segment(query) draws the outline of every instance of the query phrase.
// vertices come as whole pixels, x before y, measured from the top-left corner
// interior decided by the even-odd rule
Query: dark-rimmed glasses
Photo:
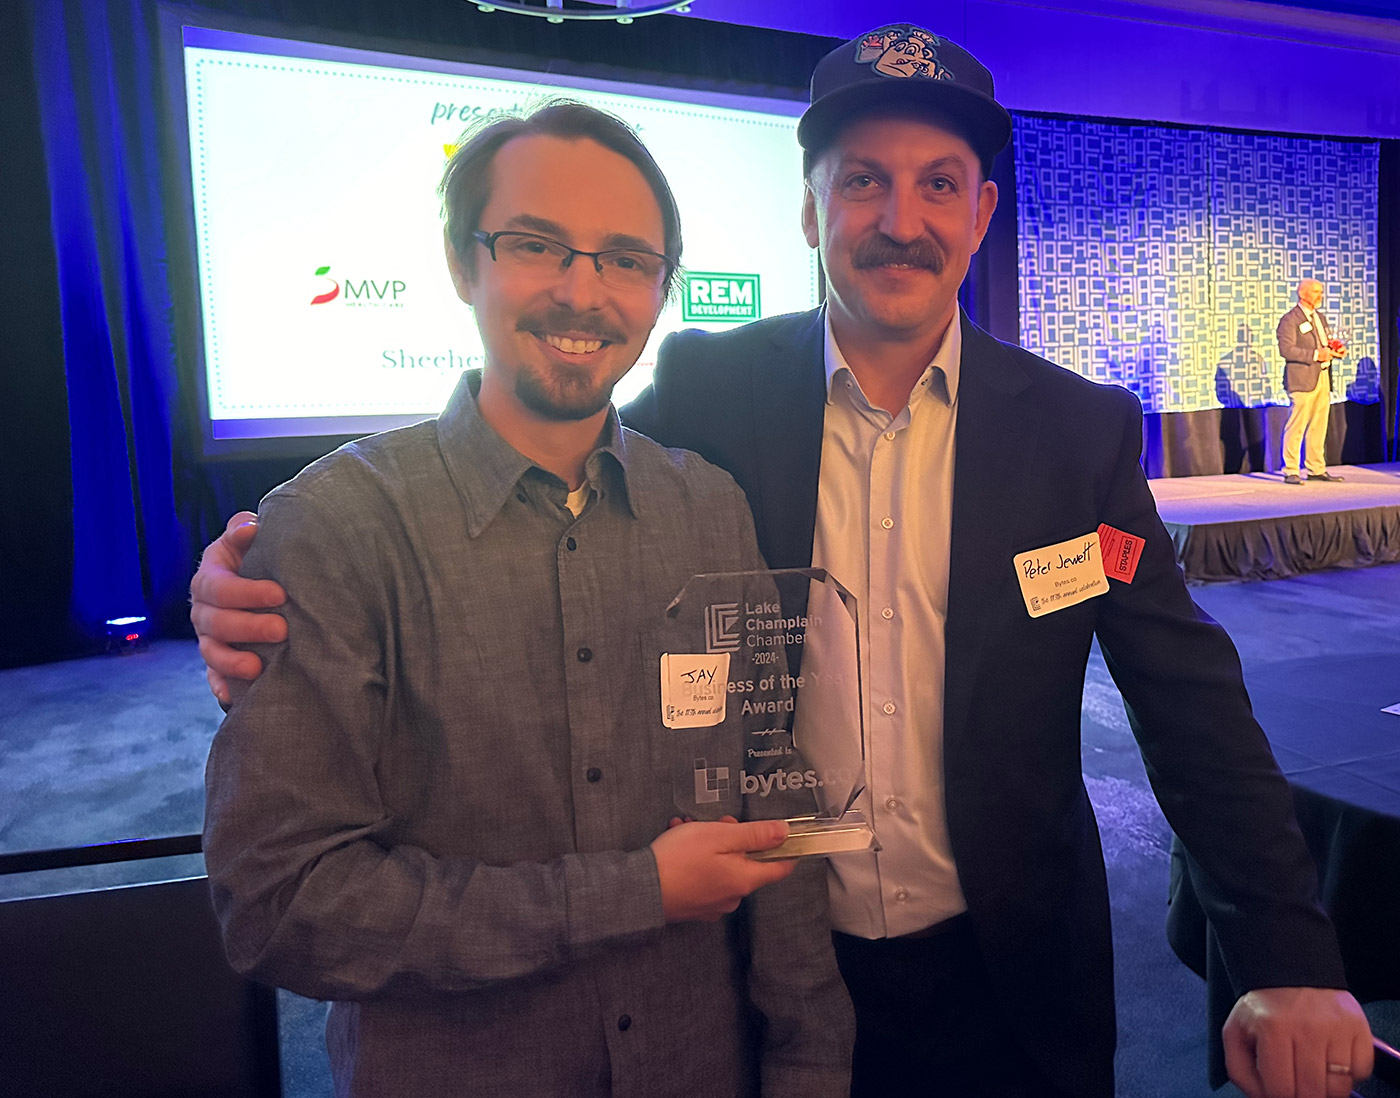
[[[674,263],[665,255],[641,249],[612,249],[595,252],[576,249],[551,238],[527,232],[503,231],[492,233],[477,230],[472,233],[473,238],[488,249],[494,262],[529,272],[544,274],[557,274],[567,270],[575,257],[582,256],[591,260],[603,283],[621,289],[658,289],[671,273]]]

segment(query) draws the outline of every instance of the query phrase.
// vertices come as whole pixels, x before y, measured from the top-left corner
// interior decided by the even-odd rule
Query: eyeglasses
[[[490,233],[479,230],[472,232],[473,238],[487,248],[494,261],[513,268],[541,274],[561,273],[567,270],[576,256],[588,257],[604,283],[619,289],[656,289],[667,279],[674,265],[669,257],[642,249],[613,249],[591,252],[573,248],[554,239],[526,232],[506,231]]]

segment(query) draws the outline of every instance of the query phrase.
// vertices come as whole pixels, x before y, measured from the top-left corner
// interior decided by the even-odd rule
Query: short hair
[[[668,298],[673,288],[682,251],[681,225],[677,203],[663,172],[629,125],[613,114],[567,99],[552,99],[527,112],[496,114],[465,130],[438,186],[448,241],[467,270],[475,271],[474,234],[480,227],[481,216],[490,199],[491,169],[496,155],[505,144],[518,137],[547,136],[570,140],[589,139],[628,160],[638,169],[649,186],[661,211],[664,235],[663,252],[672,262],[665,289]]]

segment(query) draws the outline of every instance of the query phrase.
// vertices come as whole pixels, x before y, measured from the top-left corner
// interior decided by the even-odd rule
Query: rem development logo
[[[701,272],[689,272],[685,275],[682,302],[682,319],[688,322],[722,322],[739,323],[760,319],[760,276],[756,274]]]
[[[740,617],[738,603],[710,604],[705,610],[705,629],[706,649],[707,653],[736,652],[740,650]]]
[[[348,307],[368,307],[403,308],[402,298],[406,291],[406,282],[400,279],[388,278],[381,280],[366,278],[357,280],[352,278],[337,279],[330,276],[331,265],[324,265],[316,268],[315,275],[319,281],[318,290],[310,300],[312,306],[326,305],[338,301]]]

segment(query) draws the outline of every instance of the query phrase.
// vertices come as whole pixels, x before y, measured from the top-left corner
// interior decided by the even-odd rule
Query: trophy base
[[[769,850],[749,853],[749,857],[761,861],[781,860],[868,850],[875,846],[875,834],[860,811],[849,811],[839,818],[800,817],[788,820],[790,832],[788,838],[777,847]]]

